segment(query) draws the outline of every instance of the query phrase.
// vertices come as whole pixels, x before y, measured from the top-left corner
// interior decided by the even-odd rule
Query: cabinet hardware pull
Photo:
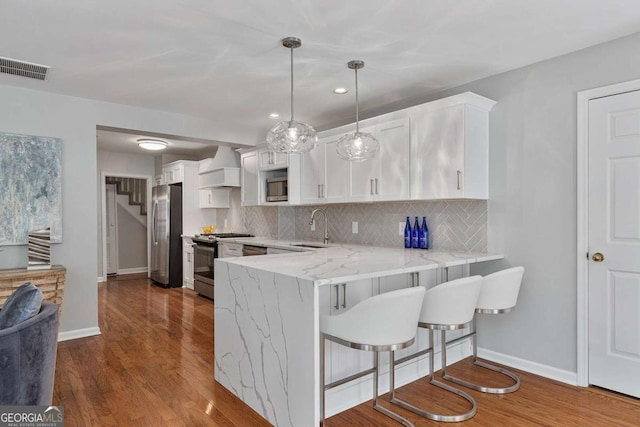
[[[375,178],[375,194],[377,195],[379,194],[378,185],[378,178]]]
[[[210,206],[212,203],[212,196],[210,192],[208,196],[209,202]]]
[[[321,184],[321,197],[324,198],[325,198],[325,184]]]
[[[372,195],[374,194],[373,179],[370,179],[370,194]]]
[[[333,285],[335,286],[336,294],[336,303],[334,307],[337,310],[339,310],[340,306],[339,305],[339,285]]]
[[[318,198],[321,198],[321,184],[318,184],[317,186],[318,188],[317,187]]]
[[[346,283],[344,283],[342,284],[343,290],[343,298],[342,307],[345,308],[347,307],[346,302]]]
[[[457,190],[461,190],[461,177],[462,171],[458,170],[457,173]]]

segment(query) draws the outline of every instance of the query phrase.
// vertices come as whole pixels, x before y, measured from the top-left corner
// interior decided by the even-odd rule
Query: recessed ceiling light
[[[346,94],[348,91],[349,90],[343,87],[338,87],[333,90],[333,93],[338,94]]]
[[[149,139],[139,139],[137,140],[139,147],[140,147],[144,149],[149,150],[155,151],[162,150],[166,148],[168,144],[167,142],[161,140]]]
[[[270,113],[268,117],[271,119],[276,119],[280,117],[281,116],[277,113]]]

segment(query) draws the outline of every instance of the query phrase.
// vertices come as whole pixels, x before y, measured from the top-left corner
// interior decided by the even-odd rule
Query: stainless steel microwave
[[[288,201],[288,181],[287,177],[279,177],[277,178],[270,178],[266,180],[266,202],[273,202]]]

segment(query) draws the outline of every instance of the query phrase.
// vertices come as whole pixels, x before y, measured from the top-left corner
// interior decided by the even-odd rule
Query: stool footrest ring
[[[514,392],[518,390],[520,386],[520,379],[516,374],[503,368],[489,364],[479,360],[475,360],[473,364],[502,374],[510,378],[516,382],[512,385],[507,387],[488,387],[472,383],[450,375],[443,373],[443,379],[450,381],[468,388],[482,392],[493,394],[504,394]]]
[[[394,397],[390,400],[390,402],[430,420],[445,422],[461,422],[471,418],[477,413],[477,405],[475,400],[468,393],[435,380],[431,380],[430,383],[438,387],[458,395],[468,401],[473,406],[470,410],[462,414],[452,415],[445,415],[432,413],[419,408],[409,403]]]

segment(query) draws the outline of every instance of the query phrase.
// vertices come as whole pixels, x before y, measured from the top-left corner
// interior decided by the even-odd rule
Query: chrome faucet
[[[329,240],[328,229],[328,221],[327,216],[325,211],[321,209],[314,209],[312,212],[311,217],[311,221],[310,219],[309,225],[313,225],[314,223],[314,218],[316,213],[319,212],[323,214],[325,222],[324,225],[324,237],[323,241],[325,245],[328,244]]]

